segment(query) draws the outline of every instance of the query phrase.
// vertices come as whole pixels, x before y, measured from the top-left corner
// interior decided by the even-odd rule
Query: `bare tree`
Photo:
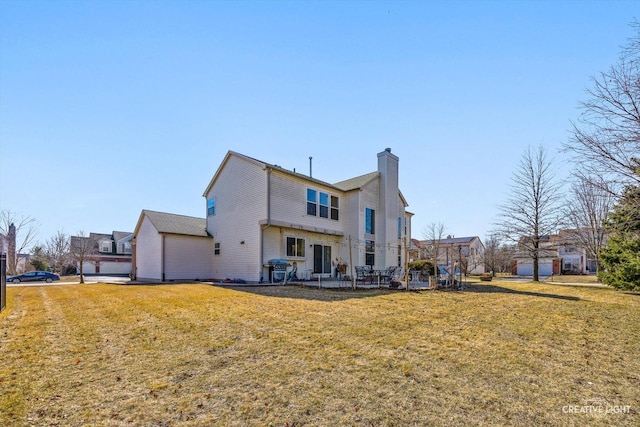
[[[561,185],[556,181],[551,162],[543,145],[539,147],[534,151],[529,147],[525,152],[511,180],[511,187],[505,203],[499,207],[499,218],[496,224],[496,232],[503,240],[515,242],[530,256],[533,262],[533,281],[539,281],[539,259],[541,251],[541,238],[556,232],[561,220]]]
[[[7,266],[10,274],[16,274],[19,254],[24,252],[35,240],[37,232],[37,224],[36,220],[29,216],[22,216],[18,217],[18,215],[9,210],[2,210],[0,214],[0,233],[4,235],[7,240]]]
[[[62,231],[59,231],[45,243],[44,250],[48,261],[54,272],[61,272],[70,257],[70,241],[69,236]]]
[[[565,220],[569,227],[568,234],[587,251],[587,255],[593,257],[596,261],[596,266],[598,266],[599,255],[606,242],[606,231],[603,226],[606,218],[615,203],[615,197],[609,192],[594,184],[590,180],[578,179],[572,186],[569,200],[565,208]]]
[[[437,283],[438,267],[438,258],[440,249],[440,245],[444,235],[446,228],[443,222],[433,222],[428,224],[423,231],[423,236],[426,240],[425,250],[426,249],[431,252],[431,257],[433,260],[434,269],[434,273],[436,276],[436,281]],[[426,255],[429,257],[429,254]]]
[[[511,263],[514,253],[513,245],[504,244],[499,235],[494,233],[486,237],[484,254],[483,258],[485,265],[485,269],[492,273],[493,277],[498,272],[502,273],[509,272],[511,267]]]
[[[499,257],[500,251],[500,247],[501,243],[498,235],[494,233],[488,236],[485,240],[485,244],[484,257],[485,267],[493,276],[498,270]]]
[[[83,230],[79,231],[77,236],[71,236],[70,245],[70,252],[73,259],[78,263],[80,279],[80,283],[84,283],[84,277],[83,273],[85,260],[86,261],[97,252],[97,240],[89,235],[88,237]]]
[[[423,236],[426,240],[426,245],[425,249],[428,251],[427,256],[431,255],[431,257],[437,265],[438,254],[439,256],[440,252],[441,241],[443,240],[446,229],[444,223],[438,222],[431,222],[423,231]]]
[[[617,63],[607,71],[592,79],[592,87],[586,90],[588,99],[580,103],[581,114],[576,123],[572,123],[571,137],[564,145],[564,151],[572,154],[577,166],[574,172],[576,176],[618,197],[626,184],[640,185],[640,175],[635,173],[640,167],[640,23],[636,20],[632,25],[636,32],[623,50]]]

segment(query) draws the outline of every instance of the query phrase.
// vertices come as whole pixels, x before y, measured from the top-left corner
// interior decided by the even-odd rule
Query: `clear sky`
[[[0,1],[0,208],[35,218],[40,224],[38,239],[41,243],[56,233],[133,231],[142,209],[205,217],[206,206],[202,194],[228,149],[300,172],[308,172],[310,155],[313,159],[313,177],[332,183],[377,170],[377,154],[389,146],[400,159],[400,185],[413,213],[413,238],[421,238],[428,223],[443,222],[449,235],[486,237],[504,199],[512,173],[526,147],[544,144],[555,158],[559,176],[566,176],[569,164],[557,150],[565,140],[591,77],[613,64],[633,30],[628,24],[640,16],[638,1],[171,1]]]

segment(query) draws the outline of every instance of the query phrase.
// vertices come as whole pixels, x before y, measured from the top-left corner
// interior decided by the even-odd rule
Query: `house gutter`
[[[260,240],[260,272],[259,276],[262,280],[262,265],[264,258],[264,231],[271,226],[271,180],[272,168],[268,166],[267,171],[267,222],[261,227]]]

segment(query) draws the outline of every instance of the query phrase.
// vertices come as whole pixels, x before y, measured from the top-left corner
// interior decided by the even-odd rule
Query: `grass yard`
[[[161,285],[156,286],[76,285],[7,288],[8,308],[0,314],[0,425],[23,426],[108,426],[131,425],[157,426],[246,425],[302,426],[547,425],[640,425],[640,296],[601,288],[496,281],[471,285],[465,292],[443,291],[422,292],[352,291],[292,287],[222,288],[199,284]],[[621,413],[583,412],[608,408]]]
[[[560,275],[558,276],[553,276],[549,277],[546,281],[547,283],[551,283],[555,282],[564,283],[598,284],[600,283],[596,275]]]

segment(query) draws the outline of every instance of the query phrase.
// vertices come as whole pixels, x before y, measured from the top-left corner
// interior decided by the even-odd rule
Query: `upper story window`
[[[112,242],[110,241],[103,241],[101,242],[100,243],[100,252],[111,252],[112,250]]]
[[[220,243],[219,242],[215,242],[214,245],[214,255],[220,255],[220,251],[221,251],[220,247]]]
[[[339,220],[339,200],[337,196],[332,195],[331,198],[331,219],[334,220]]]
[[[131,254],[132,252],[132,247],[131,242],[124,242],[122,245],[122,253],[127,254]]]
[[[324,218],[328,218],[329,214],[329,198],[328,194],[321,192],[319,193],[320,203],[320,207],[319,216]]]
[[[207,201],[207,213],[209,216],[214,215],[215,215],[215,206],[216,208],[215,198],[212,198]]]
[[[307,215],[317,216],[317,191],[312,189],[307,189]]]
[[[365,212],[365,233],[368,234],[375,234],[375,210],[366,207]]]
[[[329,219],[338,220],[339,218],[339,200],[337,196],[330,195],[330,194],[312,189],[307,189],[307,215],[316,216]]]
[[[396,236],[400,239],[402,236],[402,218],[400,217],[398,217],[398,223],[397,221],[398,227],[398,236]]]

